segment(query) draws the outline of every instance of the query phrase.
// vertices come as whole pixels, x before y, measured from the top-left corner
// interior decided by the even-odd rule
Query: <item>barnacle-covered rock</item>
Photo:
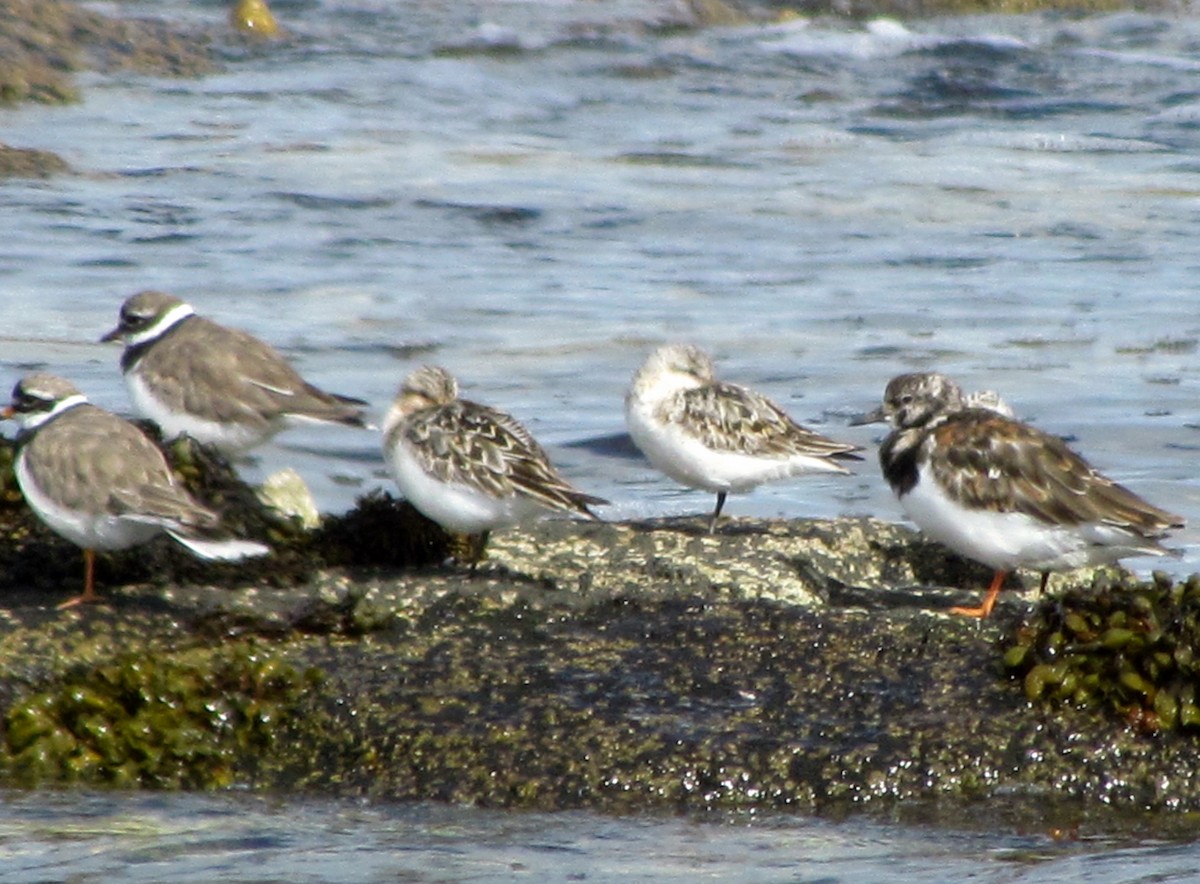
[[[307,532],[269,513],[221,458],[183,441],[168,448],[194,493],[222,508],[247,536],[269,536],[273,554],[239,568],[201,564],[166,540],[100,560],[103,604],[56,613],[51,604],[79,582],[77,551],[45,530],[17,500],[0,507],[0,622],[0,783],[55,782],[186,788],[236,786],[535,808],[794,809],[823,812],[933,806],[958,825],[973,807],[1071,826],[1103,809],[1200,811],[1200,770],[1195,763],[1197,599],[1200,581],[1136,583],[1120,571],[1055,577],[1055,593],[1026,618],[1026,601],[1007,591],[993,616],[983,623],[947,615],[946,608],[978,595],[990,574],[902,527],[870,519],[784,520],[731,519],[710,536],[705,517],[606,523],[553,520],[497,533],[477,571],[445,563],[454,541],[404,502],[376,492]]]

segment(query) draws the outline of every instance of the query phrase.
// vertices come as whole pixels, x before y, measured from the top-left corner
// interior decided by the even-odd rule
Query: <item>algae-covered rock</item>
[[[163,75],[194,76],[215,70],[207,34],[192,33],[159,21],[114,19],[65,0],[0,0],[0,106],[24,102],[65,103],[79,99],[71,75],[82,69],[112,70],[126,68]]]
[[[200,647],[152,655],[139,650],[125,651],[96,666],[77,665],[9,706],[3,717],[4,752],[0,754],[0,767],[9,781],[28,786],[46,782],[160,788],[208,788],[228,786],[253,772],[253,759],[272,750],[281,720],[290,714],[305,683],[305,676],[263,647],[243,642],[210,648]]]
[[[16,148],[0,143],[0,178],[46,178],[69,170],[69,166],[61,157],[49,151]]]
[[[1147,584],[1099,579],[1088,591],[1073,590],[1039,605],[1015,633],[1004,655],[1005,666],[1021,680],[1029,701],[1051,707],[1064,703],[1104,711],[1147,731],[1180,729],[1200,733],[1200,708],[1196,691],[1200,685],[1200,575],[1179,584],[1160,574]]]
[[[102,556],[105,604],[59,613],[50,606],[78,581],[78,552],[45,533],[8,491],[0,495],[1,565],[0,783],[73,782],[178,788],[236,786],[529,808],[837,810],[932,803],[964,812],[985,798],[991,813],[1064,801],[1075,807],[1200,811],[1200,765],[1195,764],[1194,624],[1200,581],[1139,583],[1118,572],[1056,576],[1055,592],[1030,613],[1028,599],[1008,593],[984,623],[945,614],[947,608],[981,592],[989,573],[902,527],[869,519],[797,520],[731,519],[710,536],[704,516],[618,523],[550,521],[498,533],[476,572],[444,562],[452,539],[402,501],[375,492],[308,533],[270,513],[217,455],[182,441],[167,448],[194,493],[220,505],[249,537],[275,530],[267,562],[216,570],[163,543],[148,544],[136,557]]]

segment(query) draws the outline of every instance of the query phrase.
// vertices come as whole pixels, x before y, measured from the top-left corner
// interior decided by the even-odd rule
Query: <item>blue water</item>
[[[612,818],[579,812],[552,814],[503,812],[431,805],[374,806],[366,804],[229,796],[66,793],[0,795],[0,882],[70,881],[75,882],[286,882],[290,884],[342,881],[587,881],[591,882],[732,880],[748,882],[790,881],[817,884],[883,881],[944,882],[1166,882],[1195,880],[1200,848],[1189,842],[1111,837],[1093,833],[973,831],[851,820],[839,822],[779,815],[743,815],[713,820],[658,816]]]
[[[704,511],[711,501],[593,443],[621,431],[623,390],[642,357],[662,340],[689,340],[711,350],[724,377],[762,389],[809,426],[873,448],[879,429],[847,427],[849,417],[875,406],[889,376],[916,368],[940,368],[970,388],[998,389],[1020,415],[1064,436],[1107,473],[1200,526],[1197,271],[1200,259],[1200,18],[1139,15],[982,17],[860,24],[805,20],[731,28],[672,30],[682,7],[657,2],[328,2],[279,5],[290,40],[260,48],[222,42],[223,72],[191,81],[125,73],[83,75],[81,105],[3,111],[3,140],[62,153],[77,174],[0,184],[5,236],[0,248],[1,384],[36,365],[74,377],[101,405],[127,410],[114,347],[97,344],[130,292],[164,287],[192,301],[202,313],[270,339],[318,385],[365,398],[381,414],[404,375],[424,360],[450,367],[468,396],[509,410],[530,427],[573,482],[612,501],[607,518]],[[669,875],[829,881],[897,875],[927,880],[1034,880],[1042,875],[1103,881],[1172,880],[1198,864],[1193,845],[1032,842],[1037,860],[1025,858],[1026,837],[787,819],[723,825],[415,809],[191,798],[12,796],[3,844],[18,880],[128,876],[242,880],[330,880],[352,867],[360,878],[638,877],[647,862]],[[251,478],[295,465],[328,511],[388,482],[371,432],[295,430],[260,451]],[[903,518],[869,459],[855,476],[793,480],[730,499],[730,515],[872,515]],[[103,6],[124,15],[163,15],[219,29],[225,7],[172,0]],[[1195,528],[1177,534],[1177,575],[1200,569]],[[194,832],[196,819],[214,820],[214,835]],[[196,853],[172,849],[199,837]],[[1164,562],[1131,560],[1139,572]]]

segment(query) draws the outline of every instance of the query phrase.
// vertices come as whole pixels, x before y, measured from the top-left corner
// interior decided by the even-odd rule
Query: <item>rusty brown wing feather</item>
[[[1182,518],[1157,507],[1101,474],[1057,437],[1019,422],[979,410],[969,410],[949,418],[933,430],[925,443],[939,454],[930,457],[935,477],[953,498],[969,506],[1000,512],[1019,511],[1048,524],[1104,523],[1128,529],[1150,538],[1183,524]]]
[[[466,400],[457,400],[448,404],[429,409],[410,418],[404,435],[418,454],[426,471],[441,481],[469,485],[501,498],[517,494],[533,498],[549,508],[569,511],[596,518],[587,506],[608,503],[604,499],[585,494],[574,488],[553,469],[545,452],[524,427],[509,415]]]
[[[664,417],[694,435],[709,448],[757,456],[789,457],[795,455],[852,459],[862,459],[854,453],[859,447],[829,439],[796,423],[788,414],[766,397],[754,391],[734,384],[715,383],[682,391],[666,403]]]

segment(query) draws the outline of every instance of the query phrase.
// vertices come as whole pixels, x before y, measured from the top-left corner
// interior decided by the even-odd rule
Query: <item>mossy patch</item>
[[[218,788],[253,775],[252,760],[272,750],[280,720],[288,715],[312,677],[297,670],[260,645],[242,642],[212,648],[196,648],[167,656],[136,651],[123,653],[96,667],[74,667],[48,685],[15,701],[5,712],[1,767],[7,780],[26,786],[44,782],[151,788]]]
[[[1051,707],[1065,703],[1106,712],[1147,731],[1182,729],[1200,733],[1200,575],[1175,584],[1165,575],[1157,573],[1150,583],[1135,583],[1101,576],[1089,590],[1073,590],[1039,605],[1015,633],[1004,653],[1004,665],[1013,676],[1022,680],[1025,694],[1031,702]]]

